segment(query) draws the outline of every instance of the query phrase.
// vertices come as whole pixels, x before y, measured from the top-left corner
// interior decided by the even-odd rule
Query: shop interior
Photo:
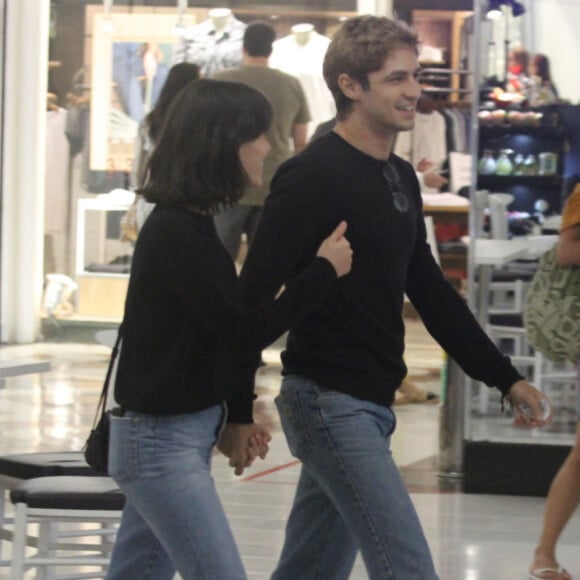
[[[504,352],[513,356],[522,372],[551,391],[563,414],[536,440],[565,449],[573,430],[575,373],[572,363],[552,363],[530,349],[525,339],[522,316],[526,292],[539,257],[556,239],[561,209],[580,173],[577,120],[580,108],[564,97],[544,91],[537,76],[512,72],[511,55],[526,46],[531,7],[520,3],[482,4],[479,19],[471,6],[456,2],[448,9],[433,10],[426,2],[394,3],[393,10],[416,28],[422,41],[420,58],[424,93],[414,131],[398,136],[394,151],[415,165],[427,158],[448,181],[442,188],[423,188],[425,215],[431,219],[434,241],[443,271],[478,312],[478,318]],[[298,76],[305,90],[312,116],[309,131],[334,115],[333,103],[322,77],[321,62],[330,37],[344,19],[356,14],[355,2],[333,3],[333,8],[246,4],[231,7],[190,7],[187,2],[150,6],[127,3],[72,3],[63,0],[52,2],[47,120],[50,158],[46,183],[44,333],[46,340],[91,337],[98,328],[114,328],[121,319],[134,240],[124,234],[122,220],[134,197],[128,186],[136,129],[173,62],[197,58],[206,75],[236,63],[242,46],[234,35],[254,19],[270,20],[279,34],[270,65]],[[528,439],[512,429],[509,418],[494,418],[500,398],[481,385],[473,385],[465,413],[466,439],[508,441],[515,445]],[[477,263],[478,248],[490,241],[511,249],[522,246],[516,256],[498,256],[496,264]],[[226,26],[229,46],[202,53],[198,40],[210,30],[219,33]],[[469,263],[470,242],[475,245],[474,264]],[[480,286],[488,298],[477,298]],[[469,231],[471,211],[475,230]],[[408,317],[415,315],[408,304]],[[476,43],[485,50],[473,50]]]
[[[555,416],[551,427],[530,434],[514,428],[510,411],[500,415],[500,392],[470,380],[457,371],[425,334],[411,304],[406,304],[405,315],[412,343],[408,358],[440,398],[437,414],[427,418],[428,409],[412,420],[450,421],[429,465],[416,463],[435,478],[431,483],[439,490],[462,489],[468,493],[544,497],[572,442],[575,429],[576,368],[572,363],[553,363],[527,344],[522,318],[526,295],[540,256],[556,242],[564,202],[580,178],[580,95],[565,94],[565,81],[554,74],[551,82],[557,91],[550,90],[536,74],[516,69],[513,55],[524,49],[530,59],[535,53],[533,33],[534,1],[513,2],[394,0],[393,11],[416,27],[422,42],[421,56],[423,95],[414,130],[398,138],[394,151],[416,166],[425,157],[448,183],[436,188],[423,187],[423,202],[433,248],[448,279],[465,298],[500,349],[514,359],[518,369],[549,395]],[[309,131],[334,116],[334,105],[322,79],[321,66],[326,46],[343,20],[357,14],[361,3],[351,0],[295,2],[201,2],[176,0],[52,0],[46,117],[47,128],[42,319],[40,341],[49,352],[60,344],[76,343],[75,348],[94,342],[95,332],[119,327],[130,270],[134,239],[126,233],[123,220],[134,199],[129,183],[138,124],[151,107],[172,63],[190,59],[205,68],[206,75],[239,62],[241,44],[235,33],[256,19],[269,21],[279,33],[271,65],[298,77],[306,92],[313,119]],[[196,43],[209,32],[225,35],[229,47],[204,53]],[[97,390],[85,400],[85,422],[90,422],[90,404],[96,402]],[[276,366],[281,345],[268,350],[269,364]],[[77,426],[69,443],[78,445],[84,435]],[[262,394],[271,396],[274,389],[267,378]],[[100,347],[90,355],[98,359],[109,351]],[[411,482],[418,473],[412,469],[406,474]],[[553,63],[560,54],[545,54]]]

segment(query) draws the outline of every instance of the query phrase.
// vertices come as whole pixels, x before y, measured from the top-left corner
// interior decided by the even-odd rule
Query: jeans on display
[[[122,417],[113,416],[111,423],[109,472],[125,494],[127,499],[108,572],[107,579],[172,580],[177,569],[183,580],[246,580],[246,576],[240,556],[210,473],[211,455],[225,417],[225,407],[218,405],[196,413],[167,416],[146,415],[129,411]]]
[[[143,95],[140,79],[144,74],[143,60],[140,51],[142,47],[142,43],[128,42],[115,42],[113,45],[113,65],[112,74],[115,84],[117,93],[126,114],[138,123],[142,120],[145,114]]]
[[[427,543],[415,510],[389,449],[390,440],[396,421],[391,409],[319,386],[312,380],[297,376],[289,376],[284,379],[276,404],[289,447],[293,455],[302,461],[301,473],[292,509],[287,525],[284,547],[272,580],[348,580],[357,552],[361,551],[370,580],[434,580],[438,579]]]
[[[142,52],[143,43],[125,42],[114,42],[113,47],[113,65],[112,74],[118,97],[125,113],[139,124],[144,117],[155,105],[169,73],[169,67],[163,62],[158,62],[155,73],[151,81],[151,88],[149,92],[143,85],[141,80],[145,75]]]
[[[214,216],[217,233],[219,237],[232,259],[235,261],[240,248],[242,233],[246,233],[248,245],[250,245],[255,234],[263,210],[262,206],[249,206],[238,205],[231,207],[227,207]]]

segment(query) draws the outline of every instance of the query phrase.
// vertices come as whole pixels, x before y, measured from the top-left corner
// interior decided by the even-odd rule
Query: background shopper
[[[154,107],[143,120],[139,126],[132,168],[130,178],[130,186],[133,191],[137,191],[144,183],[146,167],[154,145],[158,138],[166,116],[172,103],[181,90],[191,82],[199,78],[200,70],[196,64],[190,63],[179,63],[172,67],[162,88],[158,99]],[[141,195],[137,194],[134,206],[137,231],[142,227],[145,220],[153,208],[153,204],[148,203]]]
[[[264,163],[264,176],[263,185],[259,187],[250,185],[245,189],[244,194],[235,206],[223,208],[215,217],[217,232],[233,260],[237,258],[241,243],[241,235],[246,234],[248,245],[251,243],[262,212],[264,200],[268,194],[271,180],[279,165],[306,146],[307,126],[310,116],[305,94],[298,79],[279,70],[269,68],[268,64],[276,34],[272,26],[264,22],[254,22],[249,24],[244,33],[242,65],[216,74],[214,78],[244,83],[260,91],[268,98],[273,110],[273,121],[267,133],[268,140],[272,148]]]
[[[575,442],[569,454],[552,482],[547,499],[541,536],[535,550],[533,562],[528,576],[530,580],[571,580],[570,574],[558,564],[556,553],[556,544],[563,530],[580,502],[580,361],[578,361],[578,376],[576,413],[577,417]],[[563,211],[557,256],[560,265],[580,265],[580,184],[577,185],[567,201]]]

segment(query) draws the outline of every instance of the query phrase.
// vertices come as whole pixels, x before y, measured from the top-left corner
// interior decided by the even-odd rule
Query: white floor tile
[[[393,457],[405,474],[442,580],[525,580],[533,549],[539,533],[544,505],[543,498],[473,495],[438,491],[433,472],[438,451],[439,406],[413,404],[396,407],[398,426],[392,440]],[[75,345],[41,344],[35,345],[1,347],[0,359],[37,358],[53,361],[53,370],[45,375],[8,379],[0,392],[0,454],[41,450],[79,450],[84,442],[93,416],[109,354],[107,348],[97,345]],[[279,360],[279,347],[264,352],[269,365],[258,377],[260,397],[268,421],[276,430],[269,455],[265,461],[259,461],[240,478],[234,476],[225,459],[215,455],[213,473],[251,580],[266,580],[274,568],[283,541],[284,529],[299,473],[299,466],[289,453],[283,436],[279,431],[273,402],[279,383],[277,371],[272,368]],[[439,392],[438,377],[427,370],[437,369],[442,360],[441,352],[418,326],[412,324],[408,334],[413,348],[408,348],[405,356],[411,379],[425,380],[431,389]],[[580,578],[580,513],[576,513],[560,542],[559,559],[575,576]],[[504,419],[490,420],[480,421],[482,437],[499,429],[511,429]],[[367,578],[362,561],[358,558],[350,580],[362,580]],[[422,484],[426,472],[431,474],[432,481]],[[6,578],[8,573],[0,569],[0,578]]]

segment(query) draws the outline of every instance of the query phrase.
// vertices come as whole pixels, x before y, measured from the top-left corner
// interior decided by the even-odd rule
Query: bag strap
[[[95,428],[98,422],[105,414],[106,403],[109,387],[110,380],[115,362],[117,358],[122,337],[122,330],[123,326],[121,325],[118,330],[117,337],[113,348],[103,386],[97,407],[96,413],[93,422],[93,429]]]

